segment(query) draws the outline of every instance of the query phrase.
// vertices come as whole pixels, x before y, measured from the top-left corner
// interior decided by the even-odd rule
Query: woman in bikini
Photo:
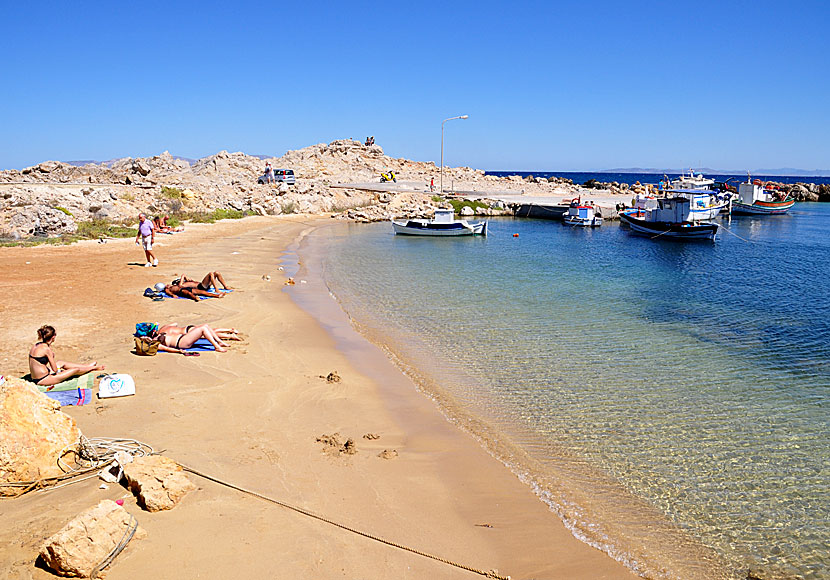
[[[39,340],[29,351],[29,361],[30,377],[35,384],[42,386],[48,386],[48,390],[60,383],[76,376],[80,376],[90,372],[104,369],[105,365],[98,365],[97,361],[85,365],[57,360],[51,347],[56,338],[56,331],[52,326],[46,325],[37,330]]]
[[[220,340],[228,340],[241,341],[242,339],[235,328],[221,328],[215,329],[206,324],[202,325],[189,325],[185,327],[181,327],[176,323],[171,323],[159,327],[159,332],[171,335],[183,335],[195,328],[202,326],[207,330],[213,332]]]
[[[153,338],[159,341],[159,350],[176,353],[187,354],[186,349],[192,347],[199,339],[204,338],[208,340],[215,348],[219,352],[226,352],[228,345],[220,339],[212,329],[207,325],[187,327],[191,330],[185,329],[185,333],[180,333],[180,327],[175,327],[179,330],[167,330],[163,332],[161,328],[153,335]]]

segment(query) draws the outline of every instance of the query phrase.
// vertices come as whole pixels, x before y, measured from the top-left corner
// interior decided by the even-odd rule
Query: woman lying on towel
[[[51,347],[56,338],[56,331],[52,326],[44,325],[37,331],[39,340],[30,350],[28,359],[31,379],[38,385],[52,387],[76,376],[80,376],[90,372],[104,369],[105,365],[98,365],[96,361],[85,365],[58,360],[56,362],[54,353]]]
[[[219,328],[215,329],[205,323],[203,326],[214,333],[219,339],[241,341],[242,339],[235,328]],[[183,327],[180,326],[176,323],[171,323],[159,327],[159,332],[171,335],[183,335],[197,327],[197,325],[190,325]]]
[[[159,350],[174,353],[188,354],[186,350],[194,345],[199,339],[204,338],[208,340],[215,348],[219,352],[226,352],[228,345],[208,325],[204,325],[192,326],[186,327],[183,333],[181,327],[170,325],[159,328],[151,337],[159,341]]]

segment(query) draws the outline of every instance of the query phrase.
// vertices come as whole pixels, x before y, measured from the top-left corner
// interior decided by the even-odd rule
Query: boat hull
[[[447,223],[434,223],[423,221],[410,220],[407,222],[392,221],[393,229],[395,234],[402,235],[445,237],[479,235],[487,235],[487,222],[463,223],[459,222]]]
[[[596,216],[592,218],[582,218],[571,216],[566,216],[562,218],[563,224],[571,226],[592,227],[598,227],[602,225],[602,218]]]
[[[777,215],[786,214],[796,202],[790,199],[785,201],[777,202],[769,202],[757,201],[752,204],[747,204],[739,202],[733,202],[732,209],[732,214],[743,215]]]
[[[699,224],[666,222],[651,222],[638,218],[636,212],[620,212],[620,221],[628,226],[631,233],[657,238],[661,238],[681,240],[714,240],[719,225],[712,223],[703,223]]]

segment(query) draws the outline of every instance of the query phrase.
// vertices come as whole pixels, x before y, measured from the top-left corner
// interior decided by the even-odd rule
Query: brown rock
[[[102,500],[98,505],[87,510],[78,515],[59,531],[48,539],[41,549],[40,555],[44,562],[60,576],[89,577],[103,565],[108,557],[118,545],[126,542],[133,531],[133,538],[142,537],[147,534],[138,528],[134,518],[122,507],[111,500]]]
[[[387,449],[378,454],[378,457],[389,460],[389,459],[393,459],[398,457],[398,452],[395,450],[389,450]]]
[[[157,455],[136,458],[124,466],[124,474],[127,480],[128,489],[138,496],[139,505],[148,511],[152,512],[170,509],[176,506],[187,493],[196,488],[176,462],[169,458]]]
[[[14,495],[17,488],[3,487],[3,483],[33,481],[62,474],[57,462],[62,450],[78,443],[80,434],[74,419],[61,412],[58,403],[39,392],[33,384],[17,378],[7,378],[5,383],[0,386],[0,495]]]

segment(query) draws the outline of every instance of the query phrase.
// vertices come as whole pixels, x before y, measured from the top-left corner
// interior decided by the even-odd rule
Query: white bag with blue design
[[[125,396],[135,394],[135,384],[133,378],[127,374],[120,374],[116,373],[107,375],[100,380],[98,394],[98,398],[105,398]]]

